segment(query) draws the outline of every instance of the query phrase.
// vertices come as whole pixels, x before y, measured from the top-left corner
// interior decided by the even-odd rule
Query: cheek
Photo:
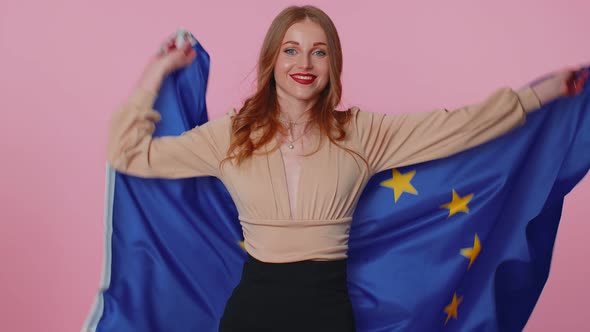
[[[281,57],[279,57],[276,62],[274,72],[275,70],[275,74],[279,73],[283,73],[289,70],[292,65],[290,61]]]
[[[318,71],[322,78],[322,85],[324,85],[328,83],[330,77],[329,72],[329,65],[327,62],[325,63],[318,64],[318,68],[317,66]]]
[[[324,77],[328,77],[329,75],[329,65],[330,65],[327,59],[317,59],[314,63],[313,65],[315,70],[317,74],[322,76]]]

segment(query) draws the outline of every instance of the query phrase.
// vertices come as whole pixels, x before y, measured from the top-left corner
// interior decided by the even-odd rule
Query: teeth
[[[298,79],[307,80],[312,80],[313,78],[312,76],[308,76],[294,75],[293,77]]]

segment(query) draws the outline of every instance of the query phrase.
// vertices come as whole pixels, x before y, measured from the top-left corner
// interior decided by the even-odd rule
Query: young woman
[[[179,178],[201,176],[215,176],[222,180],[231,194],[239,211],[248,257],[241,280],[228,302],[220,326],[220,331],[354,331],[354,319],[346,285],[346,253],[351,221],[357,200],[370,177],[380,171],[449,156],[502,135],[525,121],[527,113],[560,96],[577,94],[581,90],[587,76],[575,78],[573,70],[564,70],[533,86],[517,91],[503,87],[479,104],[450,111],[443,109],[425,113],[392,116],[365,112],[355,108],[337,112],[341,96],[342,54],[337,29],[325,13],[313,6],[288,7],[274,19],[267,33],[259,57],[257,90],[244,104],[242,108],[175,137],[151,138],[159,115],[152,107],[163,77],[191,63],[196,55],[188,42],[183,49],[169,48],[156,57],[146,69],[133,94],[113,117],[109,133],[108,160],[117,171],[143,177]]]

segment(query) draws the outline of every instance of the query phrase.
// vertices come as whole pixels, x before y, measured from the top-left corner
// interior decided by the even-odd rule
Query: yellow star
[[[441,206],[441,208],[445,208],[449,209],[449,217],[459,212],[463,212],[468,213],[469,211],[468,204],[473,197],[474,195],[473,193],[463,197],[460,197],[453,189],[453,196],[452,201],[446,204]]]
[[[445,326],[452,315],[453,319],[457,319],[458,311],[458,307],[459,305],[462,301],[463,297],[457,298],[457,296],[456,291],[453,295],[453,298],[451,303],[445,307],[444,311],[447,313],[447,317],[445,321]]]
[[[410,182],[414,176],[416,172],[415,170],[404,174],[401,174],[397,169],[393,169],[393,175],[391,179],[381,182],[380,185],[386,187],[393,189],[394,193],[394,199],[396,203],[404,191],[405,192],[417,195],[418,194],[416,190]]]
[[[243,250],[245,250],[245,245],[244,241],[241,241],[238,243]]]
[[[467,269],[469,269],[476,259],[479,254],[481,250],[481,243],[476,233],[474,239],[474,244],[472,248],[465,248],[461,249],[461,255],[465,256],[465,257],[470,259],[470,262]]]

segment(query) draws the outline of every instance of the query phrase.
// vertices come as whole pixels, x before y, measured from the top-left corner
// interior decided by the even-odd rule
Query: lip
[[[304,85],[308,85],[313,83],[317,77],[315,75],[307,73],[296,73],[289,76],[298,83]],[[300,76],[311,77],[311,79],[302,79],[295,76]]]

